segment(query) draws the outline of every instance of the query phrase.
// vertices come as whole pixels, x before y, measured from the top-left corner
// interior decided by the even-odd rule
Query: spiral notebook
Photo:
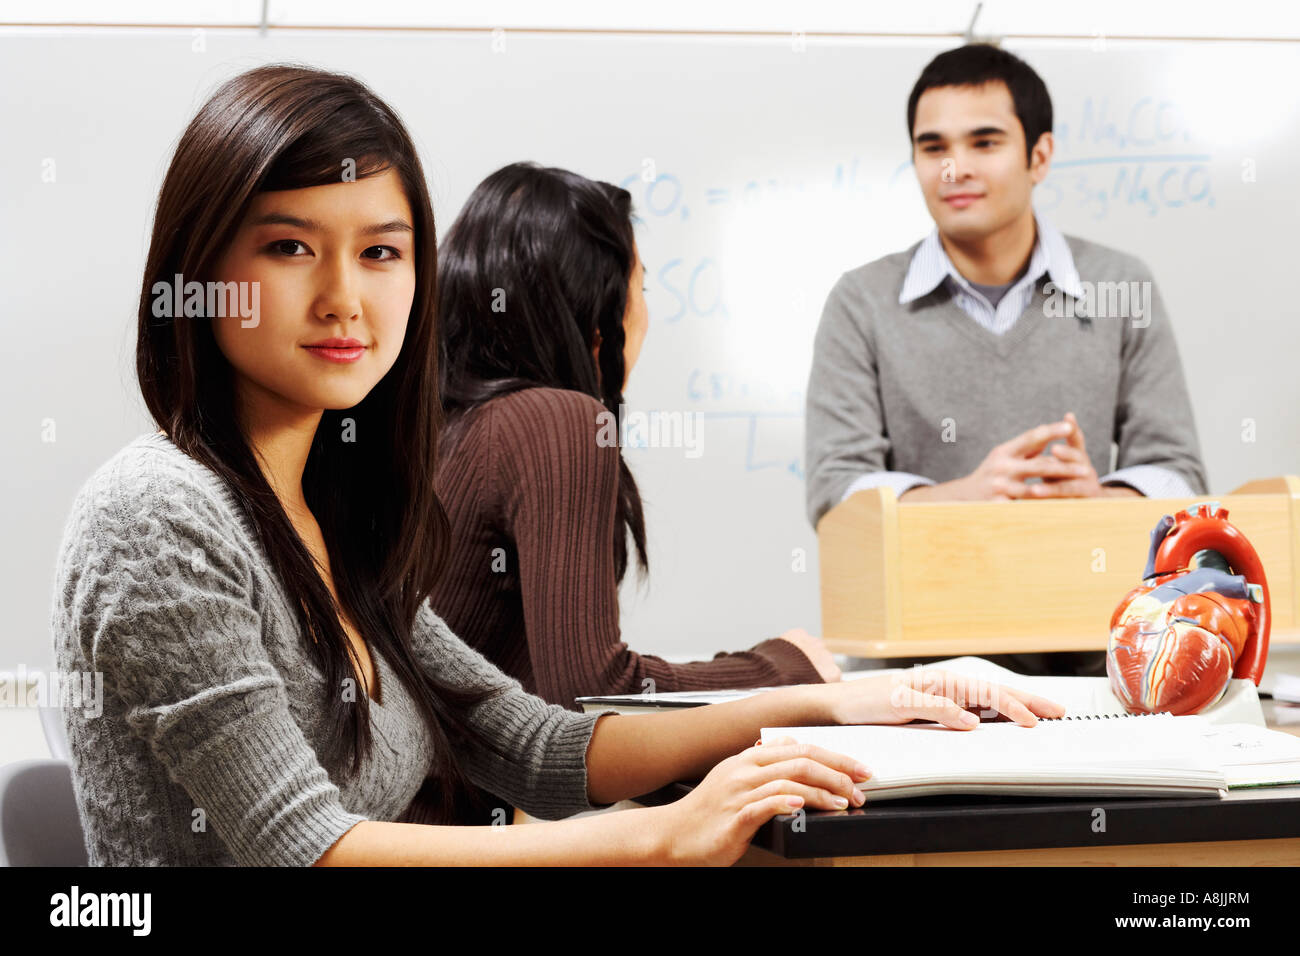
[[[861,787],[868,801],[953,793],[1049,796],[1220,796],[1230,789],[1300,783],[1300,738],[1250,724],[1216,724],[1198,716],[1112,714],[1046,719],[1029,729],[1012,723],[985,722],[966,732],[931,723],[890,726],[775,727],[761,730],[764,744],[786,736],[849,756],[865,764],[874,775]]]

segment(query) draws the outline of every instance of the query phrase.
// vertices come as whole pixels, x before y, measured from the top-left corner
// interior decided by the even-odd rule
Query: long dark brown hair
[[[491,747],[469,721],[465,711],[487,695],[453,687],[422,671],[412,646],[412,627],[448,553],[449,520],[435,492],[436,443],[440,427],[435,316],[437,264],[435,222],[422,168],[408,132],[392,109],[354,77],[296,65],[272,63],[227,80],[200,109],[179,140],[158,197],[138,313],[137,374],[147,408],[175,446],[222,477],[249,518],[294,607],[302,633],[325,677],[325,705],[331,744],[323,765],[353,775],[373,746],[368,697],[349,704],[340,691],[346,678],[365,687],[339,616],[340,605],[409,691],[433,737],[436,775],[448,797],[436,815],[450,819],[466,781],[451,747],[472,740]],[[399,176],[413,214],[416,286],[403,345],[393,367],[355,408],[324,411],[302,476],[303,494],[324,535],[339,600],[337,604],[259,466],[237,418],[233,369],[216,343],[209,320],[154,317],[151,291],[156,281],[205,281],[234,238],[255,194],[341,182],[346,158],[354,161],[356,179],[393,169]],[[343,441],[342,418],[353,419],[348,441]]]
[[[441,395],[449,417],[448,436],[453,442],[474,408],[499,395],[537,386],[582,391],[605,404],[620,432],[625,372],[623,321],[636,254],[629,192],[561,168],[544,168],[534,163],[514,163],[494,172],[476,187],[444,239],[439,281]],[[618,496],[614,526],[616,579],[621,580],[627,567],[626,537],[631,535],[642,571],[648,567],[642,504],[637,485],[620,452]],[[601,338],[596,360],[591,353],[598,333]]]

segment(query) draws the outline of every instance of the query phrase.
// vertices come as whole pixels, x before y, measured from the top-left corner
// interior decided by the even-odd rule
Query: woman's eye
[[[365,250],[366,256],[374,261],[388,261],[402,257],[396,248],[388,246],[374,246]],[[273,251],[286,257],[301,257],[294,249],[301,245],[305,250],[305,246],[300,240],[279,240],[271,244],[268,248]],[[387,251],[391,254],[383,257],[368,255],[376,250]]]
[[[288,257],[295,257],[292,252],[285,252],[283,247],[288,246],[296,246],[303,245],[299,240],[281,240],[272,243],[269,248],[279,253]]]

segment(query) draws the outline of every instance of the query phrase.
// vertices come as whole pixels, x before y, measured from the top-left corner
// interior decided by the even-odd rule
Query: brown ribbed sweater
[[[619,449],[596,442],[604,405],[582,392],[549,388],[531,388],[492,399],[468,413],[460,431],[441,443],[437,488],[452,523],[452,557],[429,601],[455,634],[540,698],[573,709],[576,696],[643,692],[652,686],[655,692],[821,682],[815,667],[795,645],[776,637],[743,652],[718,654],[712,660],[680,664],[633,652],[620,638],[614,531],[619,467]]]

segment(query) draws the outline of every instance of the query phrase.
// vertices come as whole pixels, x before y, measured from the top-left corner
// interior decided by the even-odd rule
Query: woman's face
[[[637,361],[648,327],[648,312],[644,295],[644,265],[634,244],[636,260],[630,279],[624,321],[625,344],[624,348],[625,370],[624,388],[633,366]]]
[[[634,244],[635,263],[629,281],[627,300],[623,322],[625,339],[624,350],[625,376],[622,389],[625,389],[633,366],[637,361],[648,327],[648,312],[644,295],[644,266],[640,258],[639,251]],[[599,368],[600,335],[598,330],[592,352]]]
[[[236,388],[243,408],[259,414],[351,408],[360,402],[391,368],[400,352],[415,291],[415,242],[412,213],[397,172],[391,169],[357,181],[257,194],[229,249],[216,265],[216,281],[258,283],[257,319],[212,318],[215,341],[235,370]]]

